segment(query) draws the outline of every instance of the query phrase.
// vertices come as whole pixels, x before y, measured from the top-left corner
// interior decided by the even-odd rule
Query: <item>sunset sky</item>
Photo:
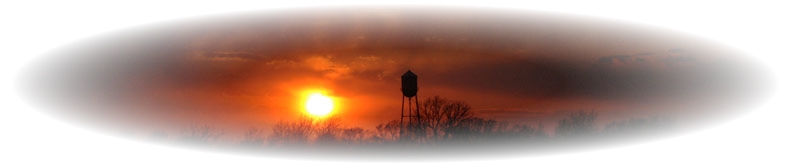
[[[751,74],[741,68],[740,53],[699,39],[653,28],[599,19],[525,12],[520,13],[473,10],[445,10],[377,8],[364,10],[313,10],[277,11],[202,18],[196,20],[176,21],[114,34],[56,53],[65,55],[51,61],[50,71],[59,71],[56,77],[46,79],[58,79],[58,94],[81,94],[62,101],[69,102],[87,102],[97,105],[97,110],[62,113],[94,120],[132,130],[176,130],[192,124],[205,124],[220,127],[233,133],[252,127],[266,128],[282,120],[292,120],[305,113],[303,103],[307,92],[321,91],[334,98],[337,105],[332,115],[342,119],[347,125],[371,128],[378,124],[399,118],[401,102],[400,76],[409,69],[418,75],[419,99],[438,96],[470,103],[476,116],[513,123],[542,124],[551,129],[557,120],[570,111],[589,110],[600,114],[599,124],[655,114],[682,115],[696,106],[723,102],[741,90],[745,84],[737,80]]]

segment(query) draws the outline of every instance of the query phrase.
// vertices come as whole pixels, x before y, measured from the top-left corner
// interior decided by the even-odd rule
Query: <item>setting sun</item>
[[[324,116],[328,114],[332,111],[333,107],[333,102],[331,98],[322,94],[318,93],[315,93],[308,96],[305,106],[307,110],[308,113],[314,116]]]

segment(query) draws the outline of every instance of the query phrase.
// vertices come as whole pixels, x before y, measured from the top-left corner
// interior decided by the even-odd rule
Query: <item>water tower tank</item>
[[[404,96],[408,97],[412,97],[416,95],[418,90],[417,83],[417,77],[414,73],[409,70],[406,73],[401,76],[402,81],[402,85],[401,89],[403,93]]]

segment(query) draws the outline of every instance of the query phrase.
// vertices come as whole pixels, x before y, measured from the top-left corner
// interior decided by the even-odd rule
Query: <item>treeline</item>
[[[346,126],[340,118],[314,119],[305,117],[292,121],[280,121],[270,129],[256,128],[250,128],[241,139],[223,141],[219,139],[223,132],[209,126],[192,126],[175,139],[179,142],[208,145],[215,145],[222,144],[235,147],[252,148],[313,147],[322,146],[328,146],[348,148],[365,147],[383,145],[434,145],[479,143],[513,141],[540,143],[551,141],[585,138],[596,138],[606,136],[617,136],[651,134],[660,131],[674,128],[674,123],[671,118],[660,116],[653,116],[614,122],[608,124],[601,128],[596,126],[597,113],[592,111],[572,111],[565,118],[558,120],[552,136],[546,132],[543,125],[510,124],[475,116],[467,103],[435,96],[424,100],[420,104],[421,115],[420,124],[416,118],[410,123],[405,122],[403,131],[399,120],[394,120],[377,125],[373,130],[352,126]]]

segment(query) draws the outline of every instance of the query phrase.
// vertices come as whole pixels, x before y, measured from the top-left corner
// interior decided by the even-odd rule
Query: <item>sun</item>
[[[305,107],[308,113],[314,116],[321,117],[325,116],[332,112],[334,106],[333,102],[331,98],[320,93],[313,93],[308,96],[308,97],[305,104]]]

